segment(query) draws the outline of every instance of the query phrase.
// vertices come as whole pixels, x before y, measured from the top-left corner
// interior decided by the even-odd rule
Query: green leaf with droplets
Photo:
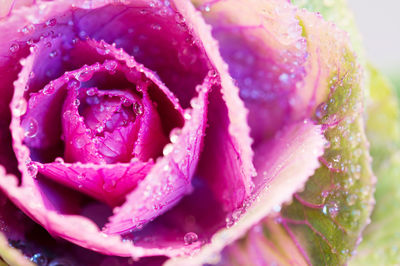
[[[363,115],[360,106],[363,102],[363,75],[357,65],[364,65],[362,48],[359,34],[355,26],[353,17],[347,6],[346,1],[294,0],[294,4],[314,12],[320,12],[325,20],[334,22],[336,26],[348,32],[352,44],[358,55],[357,59],[351,51],[350,44],[345,44],[341,55],[343,59],[336,72],[332,72],[329,84],[337,87],[330,92],[326,107],[327,113],[320,119],[320,123],[335,125],[328,128],[325,135],[330,144],[321,160],[323,164],[309,180],[304,191],[296,196],[292,204],[282,209],[279,221],[303,253],[308,258],[308,262],[314,265],[344,265],[354,251],[360,238],[360,234],[367,223],[373,206],[373,190],[374,180],[370,165],[370,159],[368,151],[368,143],[365,137]],[[302,22],[305,27],[307,33],[307,22]]]
[[[400,144],[400,111],[395,92],[389,82],[375,69],[369,66],[370,80],[370,96],[367,103],[367,132],[371,145],[371,153],[374,159],[373,168],[378,178],[375,196],[376,198],[376,205],[371,219],[371,223],[366,229],[363,235],[364,239],[357,251],[357,254],[349,265],[396,265],[400,264],[400,213],[398,210],[398,204],[400,201]]]
[[[367,141],[365,137],[362,113],[359,112],[358,106],[364,101],[361,75],[356,67],[357,63],[363,65],[363,61],[355,57],[350,51],[350,43],[342,54],[346,61],[338,67],[338,73],[332,73],[331,84],[339,84],[335,91],[331,91],[327,106],[327,113],[321,120],[322,124],[329,121],[329,117],[336,116],[335,121],[340,121],[336,126],[327,128],[326,137],[330,144],[321,160],[325,165],[318,169],[308,182],[304,191],[298,195],[291,205],[282,209],[281,213],[286,230],[290,234],[295,235],[297,245],[300,245],[313,265],[340,265],[345,263],[354,251],[362,230],[366,224],[372,208],[373,175],[370,166]],[[340,28],[348,32],[353,46],[361,59],[363,52],[359,35],[355,26],[353,17],[347,6],[346,1],[294,0],[294,4],[314,12],[320,12],[324,19],[333,22]],[[293,223],[301,220],[304,224]]]
[[[373,176],[370,167],[370,161],[367,141],[364,134],[364,128],[362,116],[359,107],[363,99],[359,70],[354,64],[355,58],[352,53],[347,52],[343,54],[345,61],[338,69],[338,73],[332,73],[330,84],[337,84],[336,88],[331,93],[327,105],[327,114],[320,120],[324,124],[329,124],[325,135],[330,144],[321,160],[323,164],[309,180],[304,191],[298,195],[291,205],[283,208],[281,212],[281,220],[288,234],[294,234],[294,238],[304,251],[313,265],[343,265],[351,255],[355,248],[361,232],[366,224],[372,208]]]
[[[26,259],[27,258],[23,256],[20,251],[9,246],[8,242],[4,235],[0,233],[0,266],[12,265],[25,266],[34,266],[34,264]]]
[[[241,261],[265,260],[280,265],[302,265],[306,264],[319,265],[344,265],[354,252],[360,239],[361,233],[368,222],[373,206],[373,189],[375,181],[371,168],[371,163],[365,131],[363,107],[364,99],[364,75],[360,62],[352,51],[351,43],[345,34],[335,26],[312,14],[302,10],[298,16],[303,29],[303,34],[307,40],[310,57],[314,65],[308,70],[309,75],[318,73],[310,79],[313,85],[318,81],[317,89],[320,95],[327,95],[316,109],[315,118],[326,127],[325,136],[329,144],[320,160],[322,165],[309,180],[301,193],[296,194],[291,204],[283,207],[280,212],[265,219],[235,246],[228,248],[226,252],[232,265],[241,265]],[[321,70],[315,72],[315,67]]]

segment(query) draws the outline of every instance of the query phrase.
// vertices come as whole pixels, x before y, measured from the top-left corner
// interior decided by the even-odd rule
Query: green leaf
[[[9,246],[8,242],[4,235],[0,233],[0,266],[6,265],[27,266],[34,266],[34,264],[26,259],[27,258],[23,256],[20,251]]]
[[[371,153],[374,160],[373,167],[375,172],[378,177],[378,181],[375,195],[376,199],[376,205],[371,219],[372,221],[365,231],[363,240],[354,259],[351,261],[350,265],[396,265],[400,263],[400,213],[398,210],[398,204],[400,201],[400,187],[399,183],[400,173],[400,120],[399,105],[392,86],[378,71],[370,66],[369,68],[370,78],[370,96],[367,107],[367,131],[371,144]]]
[[[335,25],[330,24],[304,11],[299,13],[299,20],[308,43],[310,57],[313,61],[311,69],[320,68],[319,74],[311,78],[312,83],[318,81],[318,95],[327,95],[316,109],[315,118],[326,127],[325,136],[329,143],[321,160],[322,165],[308,181],[303,192],[296,194],[292,203],[270,217],[263,220],[261,224],[255,227],[240,241],[226,249],[223,257],[233,265],[241,265],[243,261],[265,261],[282,265],[302,265],[306,264],[319,265],[345,265],[354,252],[359,241],[362,232],[368,222],[373,206],[373,189],[375,181],[371,168],[371,161],[368,150],[369,145],[365,135],[363,105],[364,101],[363,72],[359,61],[352,51],[350,42]]]
[[[335,126],[328,128],[325,135],[330,144],[321,160],[324,164],[309,180],[304,191],[300,193],[291,205],[281,209],[282,223],[288,233],[295,235],[295,239],[304,250],[312,265],[343,265],[354,251],[359,236],[367,221],[372,209],[372,193],[373,181],[368,150],[368,144],[365,137],[362,113],[357,113],[357,107],[362,101],[362,89],[360,81],[357,77],[359,70],[354,67],[354,56],[350,53],[345,53],[346,62],[341,65],[340,73],[333,73],[330,84],[339,81],[339,85],[331,95],[328,101],[327,114],[320,120],[324,125],[334,116],[336,121],[341,121]]]

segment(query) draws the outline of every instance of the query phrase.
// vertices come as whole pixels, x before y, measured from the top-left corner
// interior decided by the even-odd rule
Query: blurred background
[[[400,4],[400,0],[382,0],[378,1],[366,0],[348,0],[349,5],[355,15],[355,19],[363,37],[365,47],[367,51],[367,57],[371,62],[392,79],[392,81],[400,85]]]

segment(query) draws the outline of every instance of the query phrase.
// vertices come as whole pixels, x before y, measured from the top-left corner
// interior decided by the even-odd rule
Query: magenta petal
[[[23,143],[24,131],[20,126],[20,119],[26,107],[26,103],[22,97],[25,81],[29,75],[34,56],[29,56],[26,60],[26,67],[20,73],[19,78],[15,83],[16,88],[11,105],[13,115],[11,125],[11,130],[13,138],[13,147],[19,163],[19,169],[22,175],[22,184],[18,186],[18,180],[15,176],[6,174],[4,168],[0,166],[0,188],[18,207],[35,221],[44,227],[51,234],[63,238],[83,247],[97,251],[106,254],[112,255],[137,257],[162,255],[171,256],[183,255],[191,251],[194,247],[185,247],[184,245],[171,249],[149,248],[136,247],[130,242],[122,242],[119,236],[109,236],[101,232],[94,222],[80,215],[71,214],[76,212],[73,207],[79,207],[75,202],[76,198],[67,196],[52,189],[36,179],[37,173],[37,165],[30,162],[30,154],[29,150]]]
[[[212,258],[214,254],[218,254],[225,246],[239,238],[246,233],[248,229],[257,223],[266,216],[272,213],[275,207],[279,209],[282,204],[291,200],[294,193],[302,189],[307,180],[319,166],[319,158],[323,153],[325,141],[322,132],[321,126],[315,125],[311,122],[307,120],[303,122],[294,124],[288,126],[278,133],[276,137],[265,143],[256,151],[255,162],[258,174],[255,180],[258,189],[243,209],[238,210],[240,219],[236,218],[233,225],[216,233],[213,237],[210,244],[205,245],[198,254],[188,258],[178,258],[170,260],[166,265],[184,265],[189,262],[198,265],[206,263]]]
[[[60,209],[50,209],[42,200],[48,200],[46,194],[40,192],[40,190],[37,186],[25,185],[18,187],[15,176],[6,175],[3,168],[0,166],[0,187],[4,192],[19,208],[44,227],[53,235],[61,237],[80,246],[100,252],[104,254],[137,258],[147,256],[156,256],[160,255],[173,256],[183,255],[187,252],[184,247],[180,247],[173,249],[144,248],[135,246],[129,242],[122,242],[119,236],[109,236],[100,232],[96,224],[90,220],[80,215],[71,215],[67,213],[63,213]]]
[[[122,203],[126,194],[136,187],[136,186],[147,174],[153,165],[152,161],[146,162],[142,162],[138,160],[134,160],[129,163],[118,163],[107,165],[86,164],[74,163],[73,164],[58,162],[43,164],[37,163],[39,172],[47,177],[74,189],[89,195],[112,206]]]
[[[200,170],[201,174],[203,172],[214,192],[226,211],[232,211],[243,203],[246,197],[250,195],[253,184],[251,179],[255,174],[254,168],[252,163],[253,153],[251,146],[250,130],[247,124],[247,111],[243,103],[239,97],[239,90],[234,84],[227,70],[227,65],[225,64],[218,51],[218,45],[211,35],[210,29],[205,23],[203,19],[190,2],[180,1],[174,1],[178,10],[186,19],[189,27],[200,40],[204,47],[206,53],[219,74],[221,79],[220,92],[213,92],[210,96],[210,103],[211,107],[209,114],[210,123],[206,138],[205,151],[202,158]]]
[[[65,141],[65,148],[64,157],[68,162],[72,162],[79,161],[83,163],[91,162],[94,163],[105,163],[104,157],[99,154],[91,137],[88,133],[85,124],[83,120],[80,116],[78,110],[78,106],[74,102],[77,98],[77,94],[76,87],[69,89],[68,96],[65,101],[62,115],[63,137]]]
[[[206,124],[207,104],[207,97],[210,89],[214,81],[207,78],[204,83],[199,89],[199,96],[195,99],[196,103],[193,108],[186,110],[185,117],[187,119],[183,128],[175,135],[171,135],[172,143],[164,147],[164,157],[160,158],[149,173],[145,180],[142,181],[135,190],[128,195],[125,203],[120,207],[118,207],[118,212],[110,218],[110,222],[105,227],[104,232],[108,234],[124,233],[132,230],[136,230],[165,212],[178,203],[183,196],[191,192],[192,188],[191,181],[193,175],[199,158],[200,150]]]
[[[155,158],[156,156],[160,155],[159,147],[163,147],[168,141],[166,137],[162,132],[160,117],[157,112],[151,101],[147,92],[143,92],[143,97],[142,101],[143,107],[143,114],[139,117],[140,121],[140,127],[134,149],[133,154],[142,160],[145,161],[151,158]]]
[[[229,67],[229,72],[237,83],[240,90],[240,95],[249,111],[249,123],[251,130],[251,134],[256,144],[265,139],[273,136],[275,132],[291,121],[291,117],[295,116],[303,118],[304,112],[294,114],[293,107],[298,105],[296,94],[304,94],[303,90],[297,93],[297,86],[303,79],[305,75],[305,62],[307,57],[306,42],[302,34],[302,29],[299,25],[295,8],[289,1],[281,0],[230,0],[218,1],[196,0],[207,23],[212,24],[212,34],[218,41],[221,54]]]

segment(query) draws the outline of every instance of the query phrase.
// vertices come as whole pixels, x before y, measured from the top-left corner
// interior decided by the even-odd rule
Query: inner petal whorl
[[[81,126],[84,130],[80,130],[71,134],[69,131],[71,121],[66,121],[71,118],[65,115],[62,120],[65,141],[70,142],[70,146],[67,142],[65,156],[67,161],[79,161],[83,159],[79,156],[74,156],[82,154],[79,151],[75,152],[74,149],[90,149],[107,163],[124,162],[128,162],[132,159],[134,146],[141,123],[139,116],[143,114],[143,108],[141,100],[138,96],[134,96],[129,90],[123,91],[116,90],[100,91],[96,88],[81,88],[77,90],[70,90],[66,101],[63,108],[65,113],[71,110],[83,122]],[[78,136],[74,135],[78,132]],[[89,139],[89,142],[84,141]]]

